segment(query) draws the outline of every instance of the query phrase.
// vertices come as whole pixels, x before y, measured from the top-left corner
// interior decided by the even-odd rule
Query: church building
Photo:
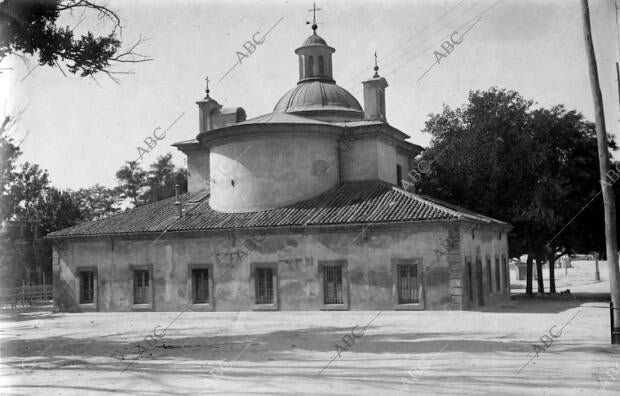
[[[188,132],[187,139],[173,145],[188,157],[188,193],[49,234],[54,246],[53,267],[55,304],[60,311],[183,311],[302,310],[464,310],[504,301],[509,298],[508,241],[509,224],[403,189],[403,180],[412,169],[413,160],[423,148],[406,140],[410,136],[389,124],[386,115],[386,79],[380,76],[376,64],[374,76],[363,82],[363,108],[355,97],[335,83],[332,59],[336,50],[316,33],[317,25],[312,25],[313,32],[295,52],[299,62],[299,82],[276,102],[273,112],[247,120],[244,108],[225,108],[206,91],[206,98],[197,102],[199,115],[198,132]]]

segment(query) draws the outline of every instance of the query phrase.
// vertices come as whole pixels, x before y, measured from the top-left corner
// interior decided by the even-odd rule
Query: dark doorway
[[[474,284],[473,273],[471,259],[470,257],[466,258],[466,270],[467,278],[468,300],[468,305],[470,308],[473,304],[474,300]]]
[[[483,287],[482,260],[480,257],[476,257],[476,278],[477,300],[477,305],[480,306],[484,306],[484,292]]]

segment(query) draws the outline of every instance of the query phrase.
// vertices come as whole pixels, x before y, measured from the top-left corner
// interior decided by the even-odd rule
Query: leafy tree
[[[563,255],[583,251],[588,252],[594,250],[599,251],[601,239],[604,243],[604,226],[602,214],[588,218],[580,216],[575,218],[600,191],[598,172],[597,142],[594,124],[585,120],[582,115],[574,111],[567,111],[563,106],[557,106],[550,109],[538,109],[532,112],[532,131],[535,148],[540,160],[535,171],[541,182],[536,185],[533,193],[537,200],[542,201],[548,215],[546,220],[547,226],[538,238],[545,237],[545,246],[537,249],[541,256],[537,257],[537,261],[547,260],[549,264],[550,278],[549,292],[555,293],[554,262]],[[609,150],[617,150],[616,144],[610,136],[609,141]],[[602,208],[602,200],[594,202],[592,209]]]
[[[78,201],[71,191],[61,191],[51,186],[47,170],[41,169],[39,165],[26,162],[18,166],[17,162],[21,152],[8,136],[7,128],[9,116],[0,127],[3,133],[0,137],[0,191],[1,195],[0,208],[1,221],[16,220],[33,222],[40,225],[43,234],[73,225],[84,218],[80,209]]]
[[[121,198],[130,198],[135,206],[139,206],[175,196],[175,185],[179,184],[181,192],[187,191],[187,182],[185,172],[175,167],[172,161],[172,154],[168,153],[158,157],[156,161],[150,165],[148,172],[145,172],[139,165],[137,161],[128,161],[116,174],[119,184],[118,188],[121,193]]]
[[[47,233],[72,226],[83,219],[78,202],[69,190],[63,191],[50,186],[47,170],[41,169],[38,165],[27,162],[22,165],[20,170],[14,174],[13,180],[9,183],[8,193],[3,197],[4,205],[8,208],[7,219],[33,222],[40,225],[43,236]]]
[[[0,5],[0,60],[9,54],[24,55],[37,55],[39,64],[43,66],[60,67],[59,61],[65,63],[71,73],[80,73],[80,77],[90,76],[98,72],[104,72],[113,79],[112,74],[117,73],[109,70],[114,64],[140,62],[151,60],[133,51],[143,42],[141,38],[126,50],[121,50],[121,19],[114,11],[97,1],[81,0],[4,0]],[[73,11],[82,11],[80,24],[87,12],[96,12],[99,20],[111,22],[112,26],[110,33],[99,36],[89,32],[78,38],[74,35],[74,28],[58,26],[56,21],[62,14],[73,13]]]
[[[172,197],[176,195],[176,185],[178,184],[182,192],[187,191],[187,181],[184,172],[176,169],[172,161],[172,154],[168,153],[166,155],[158,157],[156,162],[150,165],[150,169],[148,177],[148,184],[149,190],[147,195],[149,203]]]
[[[440,114],[431,114],[423,130],[432,135],[431,145],[418,159],[418,167],[429,169],[421,177],[419,191],[508,222],[515,227],[509,237],[511,257],[528,254],[527,268],[528,272],[527,293],[532,294],[532,267],[534,258],[537,263],[538,291],[543,293],[542,264],[547,259],[550,263],[550,277],[554,276],[552,264],[559,256],[579,249],[587,251],[596,248],[603,217],[592,218],[590,224],[583,220],[564,228],[599,190],[596,138],[592,124],[585,121],[582,115],[559,106],[549,109],[532,109],[533,103],[513,91],[492,88],[486,91],[471,91],[467,103],[454,111],[445,105]],[[578,226],[587,226],[588,238],[583,238],[584,233]],[[610,139],[610,148],[615,149],[615,144]],[[551,292],[556,292],[553,279]]]
[[[144,203],[141,199],[147,186],[147,176],[144,170],[139,165],[137,161],[127,161],[126,164],[117,171],[116,177],[119,182],[118,188],[121,194],[121,198],[129,198],[135,206],[139,206]]]
[[[80,211],[80,205],[69,190],[61,190],[54,187],[50,187],[43,192],[42,198],[34,209],[34,217],[41,225],[42,232],[45,234],[58,230],[70,227],[81,221],[83,216]]]
[[[46,191],[50,188],[49,183],[49,176],[46,170],[40,168],[39,165],[26,162],[12,175],[12,179],[7,183],[6,190],[6,195],[3,197],[4,205],[8,208],[7,215],[9,219],[35,221],[40,220],[39,209],[45,198]]]
[[[119,193],[116,189],[111,189],[101,185],[97,184],[95,186],[80,189],[71,193],[72,197],[79,204],[80,217],[82,221],[90,221],[106,217],[120,210],[119,205],[120,198]]]
[[[12,180],[15,178],[15,170],[16,166],[15,162],[21,153],[18,146],[14,145],[11,139],[0,135],[0,217],[0,221],[7,220],[12,216],[12,204],[10,200],[8,200],[8,189]]]

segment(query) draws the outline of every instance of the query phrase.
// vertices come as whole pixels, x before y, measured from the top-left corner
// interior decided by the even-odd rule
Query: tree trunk
[[[548,252],[547,255],[548,260],[549,264],[549,289],[551,294],[552,294],[556,293],[555,278],[555,253],[553,252]]]
[[[544,255],[537,255],[536,259],[537,265],[537,277],[538,293],[544,293],[543,273],[543,269],[542,266],[544,262]]]
[[[616,211],[612,184],[618,177],[618,172],[609,170],[609,153],[602,95],[599,82],[596,58],[593,44],[588,0],[581,0],[583,19],[585,45],[588,63],[590,82],[593,96],[599,163],[600,176],[604,204],[606,247],[606,253],[609,272],[612,305],[616,308],[620,308],[620,281],[619,277],[616,220]],[[611,331],[617,331],[618,335],[612,335],[612,344],[620,344],[620,309],[615,309],[612,314],[616,328]],[[611,180],[607,180],[609,173],[613,174]]]
[[[533,256],[529,253],[528,256],[526,263],[526,295],[531,296],[533,295],[533,262]]]

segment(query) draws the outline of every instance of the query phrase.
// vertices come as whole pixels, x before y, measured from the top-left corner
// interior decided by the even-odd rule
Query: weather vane
[[[308,10],[308,12],[312,12],[313,14],[313,19],[312,26],[311,26],[315,34],[318,26],[317,27],[316,18],[316,11],[320,11],[323,9],[317,8],[316,9],[316,5],[313,1],[313,9]],[[310,24],[311,23],[307,21],[306,24]]]

